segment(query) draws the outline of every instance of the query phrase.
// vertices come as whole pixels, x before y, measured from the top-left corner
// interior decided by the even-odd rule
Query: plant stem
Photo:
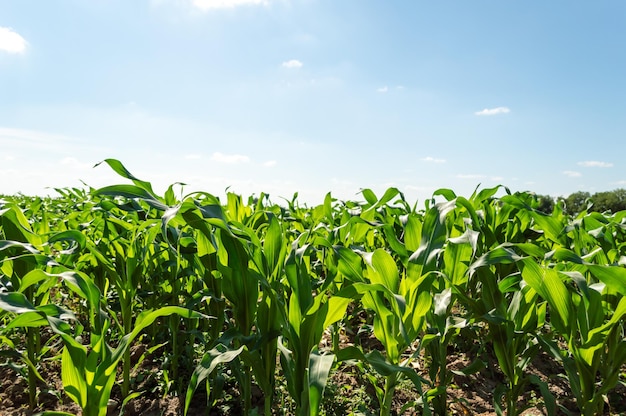
[[[29,327],[27,330],[27,350],[28,358],[34,366],[36,365],[35,356],[36,341],[35,337],[37,332],[35,328]],[[36,405],[36,391],[37,387],[36,385],[37,379],[33,370],[29,366],[28,371],[28,381],[29,399],[29,403],[30,409],[34,409]]]
[[[399,373],[393,373],[385,377],[384,400],[381,406],[380,412],[380,416],[389,416],[391,413],[392,402],[396,386],[398,382]]]

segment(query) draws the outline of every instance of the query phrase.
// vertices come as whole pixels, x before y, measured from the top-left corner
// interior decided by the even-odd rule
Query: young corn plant
[[[606,394],[618,384],[620,368],[626,363],[626,345],[623,341],[624,331],[622,323],[626,315],[626,270],[622,267],[588,264],[574,253],[565,249],[560,249],[552,254],[552,259],[566,262],[555,267],[542,266],[528,259],[523,260],[522,277],[550,305],[550,323],[556,335],[560,336],[567,344],[567,350],[560,349],[555,338],[541,336],[540,341],[549,353],[562,362],[578,407],[584,416],[603,414]],[[588,280],[591,276],[599,282],[590,284]]]
[[[396,260],[385,249],[377,249],[372,252],[359,252],[365,265],[358,274],[358,263],[348,255],[341,256],[339,266],[350,275],[356,275],[355,283],[342,290],[339,294],[346,293],[356,298],[360,297],[364,308],[374,311],[374,335],[383,345],[385,353],[384,357],[376,350],[364,354],[355,348],[348,348],[342,352],[342,359],[359,359],[367,362],[386,379],[384,388],[375,387],[380,405],[380,415],[389,415],[395,390],[402,377],[408,377],[414,384],[422,398],[423,410],[425,414],[430,414],[429,399],[445,391],[445,386],[440,386],[424,392],[423,387],[425,381],[409,366],[419,353],[427,315],[432,306],[432,294],[430,290],[438,272],[437,267],[447,238],[446,217],[455,207],[454,200],[432,206],[423,217],[423,222],[414,214],[409,214],[404,221],[404,247],[397,248],[403,252],[409,250],[414,252],[400,269]],[[405,358],[404,354],[411,345],[415,348],[412,354]]]
[[[433,386],[431,402],[434,413],[438,415],[448,415],[448,396],[447,388],[452,381],[453,373],[447,367],[448,348],[453,345],[460,331],[469,325],[471,318],[459,316],[461,310],[457,301],[457,292],[466,293],[468,280],[467,270],[473,261],[478,247],[479,232],[473,230],[468,226],[476,217],[476,213],[468,201],[453,194],[449,194],[450,201],[456,201],[457,206],[448,216],[447,222],[448,236],[440,267],[441,273],[434,282],[433,289],[433,306],[427,315],[427,332],[423,338],[422,345],[429,361],[428,368],[430,381]],[[465,375],[480,369],[482,362],[478,361],[463,371]],[[416,250],[419,243],[407,240],[406,244],[410,250]],[[409,216],[407,226],[413,218]],[[446,193],[446,190],[440,190],[439,193]]]
[[[314,291],[312,286],[311,263],[317,254],[315,248],[307,243],[300,246],[300,239],[306,239],[306,232],[294,241],[285,261],[286,292],[289,300],[284,303],[281,313],[285,324],[283,334],[278,340],[278,348],[280,352],[281,367],[287,381],[288,390],[296,405],[296,414],[300,416],[319,415],[322,397],[330,371],[335,360],[335,355],[331,353],[322,354],[318,350],[323,331],[331,325],[343,318],[348,304],[353,300],[349,297],[332,296],[330,292],[333,276],[328,276],[322,285]]]
[[[357,282],[339,292],[338,296],[360,297],[363,307],[374,312],[374,334],[384,347],[385,357],[376,350],[364,353],[354,347],[348,347],[341,351],[341,360],[356,359],[368,363],[385,379],[384,388],[374,386],[380,406],[380,416],[391,415],[391,407],[395,389],[403,377],[409,378],[414,384],[420,394],[425,380],[421,379],[410,365],[419,352],[419,347],[407,358],[403,354],[418,340],[424,328],[426,314],[431,309],[432,299],[429,289],[433,279],[430,275],[420,276],[414,279],[406,277],[401,281],[395,261],[386,251],[379,249],[371,253],[362,253],[366,266],[363,272],[366,281],[361,283]],[[428,406],[424,401],[424,411],[428,414]]]
[[[542,393],[547,414],[554,415],[556,411],[555,401],[546,384],[526,372],[526,368],[538,354],[540,345],[537,338],[545,324],[546,303],[540,301],[537,292],[523,281],[515,263],[523,259],[513,251],[512,246],[507,244],[495,248],[479,258],[470,266],[468,273],[475,276],[481,282],[482,291],[479,299],[464,298],[465,303],[472,306],[474,314],[488,325],[489,338],[500,368],[507,380],[507,384],[498,386],[494,394],[494,407],[498,415],[517,415],[526,409],[518,403],[519,398],[527,389],[529,384],[536,384]]]
[[[102,299],[100,291],[86,275],[76,271],[64,277],[66,284],[88,304],[89,337],[89,346],[83,345],[77,337],[77,328],[74,328],[64,320],[53,316],[46,316],[52,330],[60,336],[64,344],[62,355],[62,379],[65,392],[71,399],[81,407],[83,416],[106,416],[108,403],[112,388],[116,380],[118,363],[129,349],[134,339],[158,318],[175,314],[188,318],[206,318],[202,314],[184,308],[173,306],[166,306],[159,309],[140,313],[134,321],[132,331],[117,340],[116,347],[111,347],[110,319],[101,307]],[[78,333],[82,330],[79,324]]]
[[[28,302],[37,306],[47,305],[49,297],[49,290],[54,284],[54,279],[47,279],[44,284],[38,285],[39,281],[31,277],[36,276],[50,264],[54,264],[53,259],[43,253],[44,245],[44,238],[33,231],[28,220],[21,209],[15,203],[0,206],[0,266],[0,274],[3,278],[4,284],[0,291],[17,292],[22,293]],[[40,332],[33,325],[24,325],[26,333],[26,351],[22,359],[28,364],[27,377],[28,385],[29,405],[31,409],[36,406],[37,383],[41,378],[37,370],[37,362],[41,352]]]

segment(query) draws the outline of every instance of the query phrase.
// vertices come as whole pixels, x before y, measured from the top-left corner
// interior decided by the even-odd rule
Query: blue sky
[[[200,190],[222,195],[226,187],[245,196],[267,192],[275,203],[298,192],[302,202],[317,205],[328,191],[340,199],[360,199],[359,190],[367,187],[380,194],[389,186],[399,187],[410,201],[422,201],[443,186],[467,197],[476,187],[507,186],[513,191],[527,190],[559,197],[580,190],[594,192],[626,187],[626,167],[622,151],[626,137],[626,7],[624,0],[478,1],[268,0],[72,0],[64,1],[8,0],[0,3],[0,193],[54,194],[54,187],[101,186],[123,182],[104,165],[92,166],[105,158],[119,158],[135,176],[152,182],[161,193],[170,183],[185,182],[184,193]]]

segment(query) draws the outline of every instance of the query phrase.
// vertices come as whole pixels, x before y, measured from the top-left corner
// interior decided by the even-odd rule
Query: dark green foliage
[[[572,194],[565,198],[565,212],[571,215],[575,215],[583,210],[587,209],[587,205],[588,201],[591,196],[588,192],[579,191]]]
[[[536,195],[535,198],[536,204],[535,209],[546,214],[550,214],[553,212],[555,204],[554,198],[548,195]]]
[[[619,211],[626,210],[626,189],[617,189],[609,192],[599,192],[594,194],[591,198],[593,205],[590,210],[597,212],[604,212],[608,211],[614,213]]]
[[[626,210],[626,190],[621,188],[610,191],[597,192],[592,195],[588,192],[579,191],[572,194],[564,199],[565,205],[565,212],[570,215],[576,215],[585,210],[592,212],[604,212],[615,213],[621,211]]]

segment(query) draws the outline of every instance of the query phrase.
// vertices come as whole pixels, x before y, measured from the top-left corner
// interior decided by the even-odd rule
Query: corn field
[[[10,197],[0,202],[0,364],[25,381],[28,412],[52,415],[72,414],[44,406],[42,398],[51,388],[43,369],[55,364],[62,382],[62,399],[72,401],[84,416],[122,414],[125,406],[147,393],[139,388],[138,377],[152,377],[159,394],[180,396],[182,414],[196,414],[199,400],[205,415],[225,400],[228,386],[234,386],[242,415],[329,415],[328,381],[341,368],[349,368],[367,383],[374,399],[368,414],[470,414],[471,410],[451,394],[456,373],[470,377],[492,366],[483,358],[488,354],[500,379],[491,397],[495,414],[515,416],[534,406],[544,414],[614,415],[620,408],[610,394],[626,382],[626,211],[614,213],[581,212],[572,218],[559,202],[549,216],[537,210],[537,201],[531,193],[512,193],[504,187],[477,190],[467,198],[441,188],[421,208],[408,202],[400,191],[392,187],[381,196],[362,189],[362,201],[339,201],[328,194],[320,206],[300,206],[297,197],[278,205],[263,194],[247,200],[230,192],[224,201],[203,191],[179,196],[173,184],[162,196],[155,193],[150,183],[134,177],[117,159],[104,161],[126,183],[97,189],[59,189],[57,198]],[[542,378],[528,369],[542,355],[557,364],[558,372]],[[563,405],[550,386],[565,379],[574,408]],[[472,352],[465,368],[450,368],[448,356],[457,351]],[[137,371],[145,358],[159,362],[159,370],[147,375]],[[393,401],[399,389],[412,391],[412,398],[399,406]],[[530,390],[538,392],[533,403],[520,399]],[[363,414],[355,409],[343,409],[343,413]],[[121,402],[112,407],[112,392]],[[252,400],[258,390],[263,400]]]

